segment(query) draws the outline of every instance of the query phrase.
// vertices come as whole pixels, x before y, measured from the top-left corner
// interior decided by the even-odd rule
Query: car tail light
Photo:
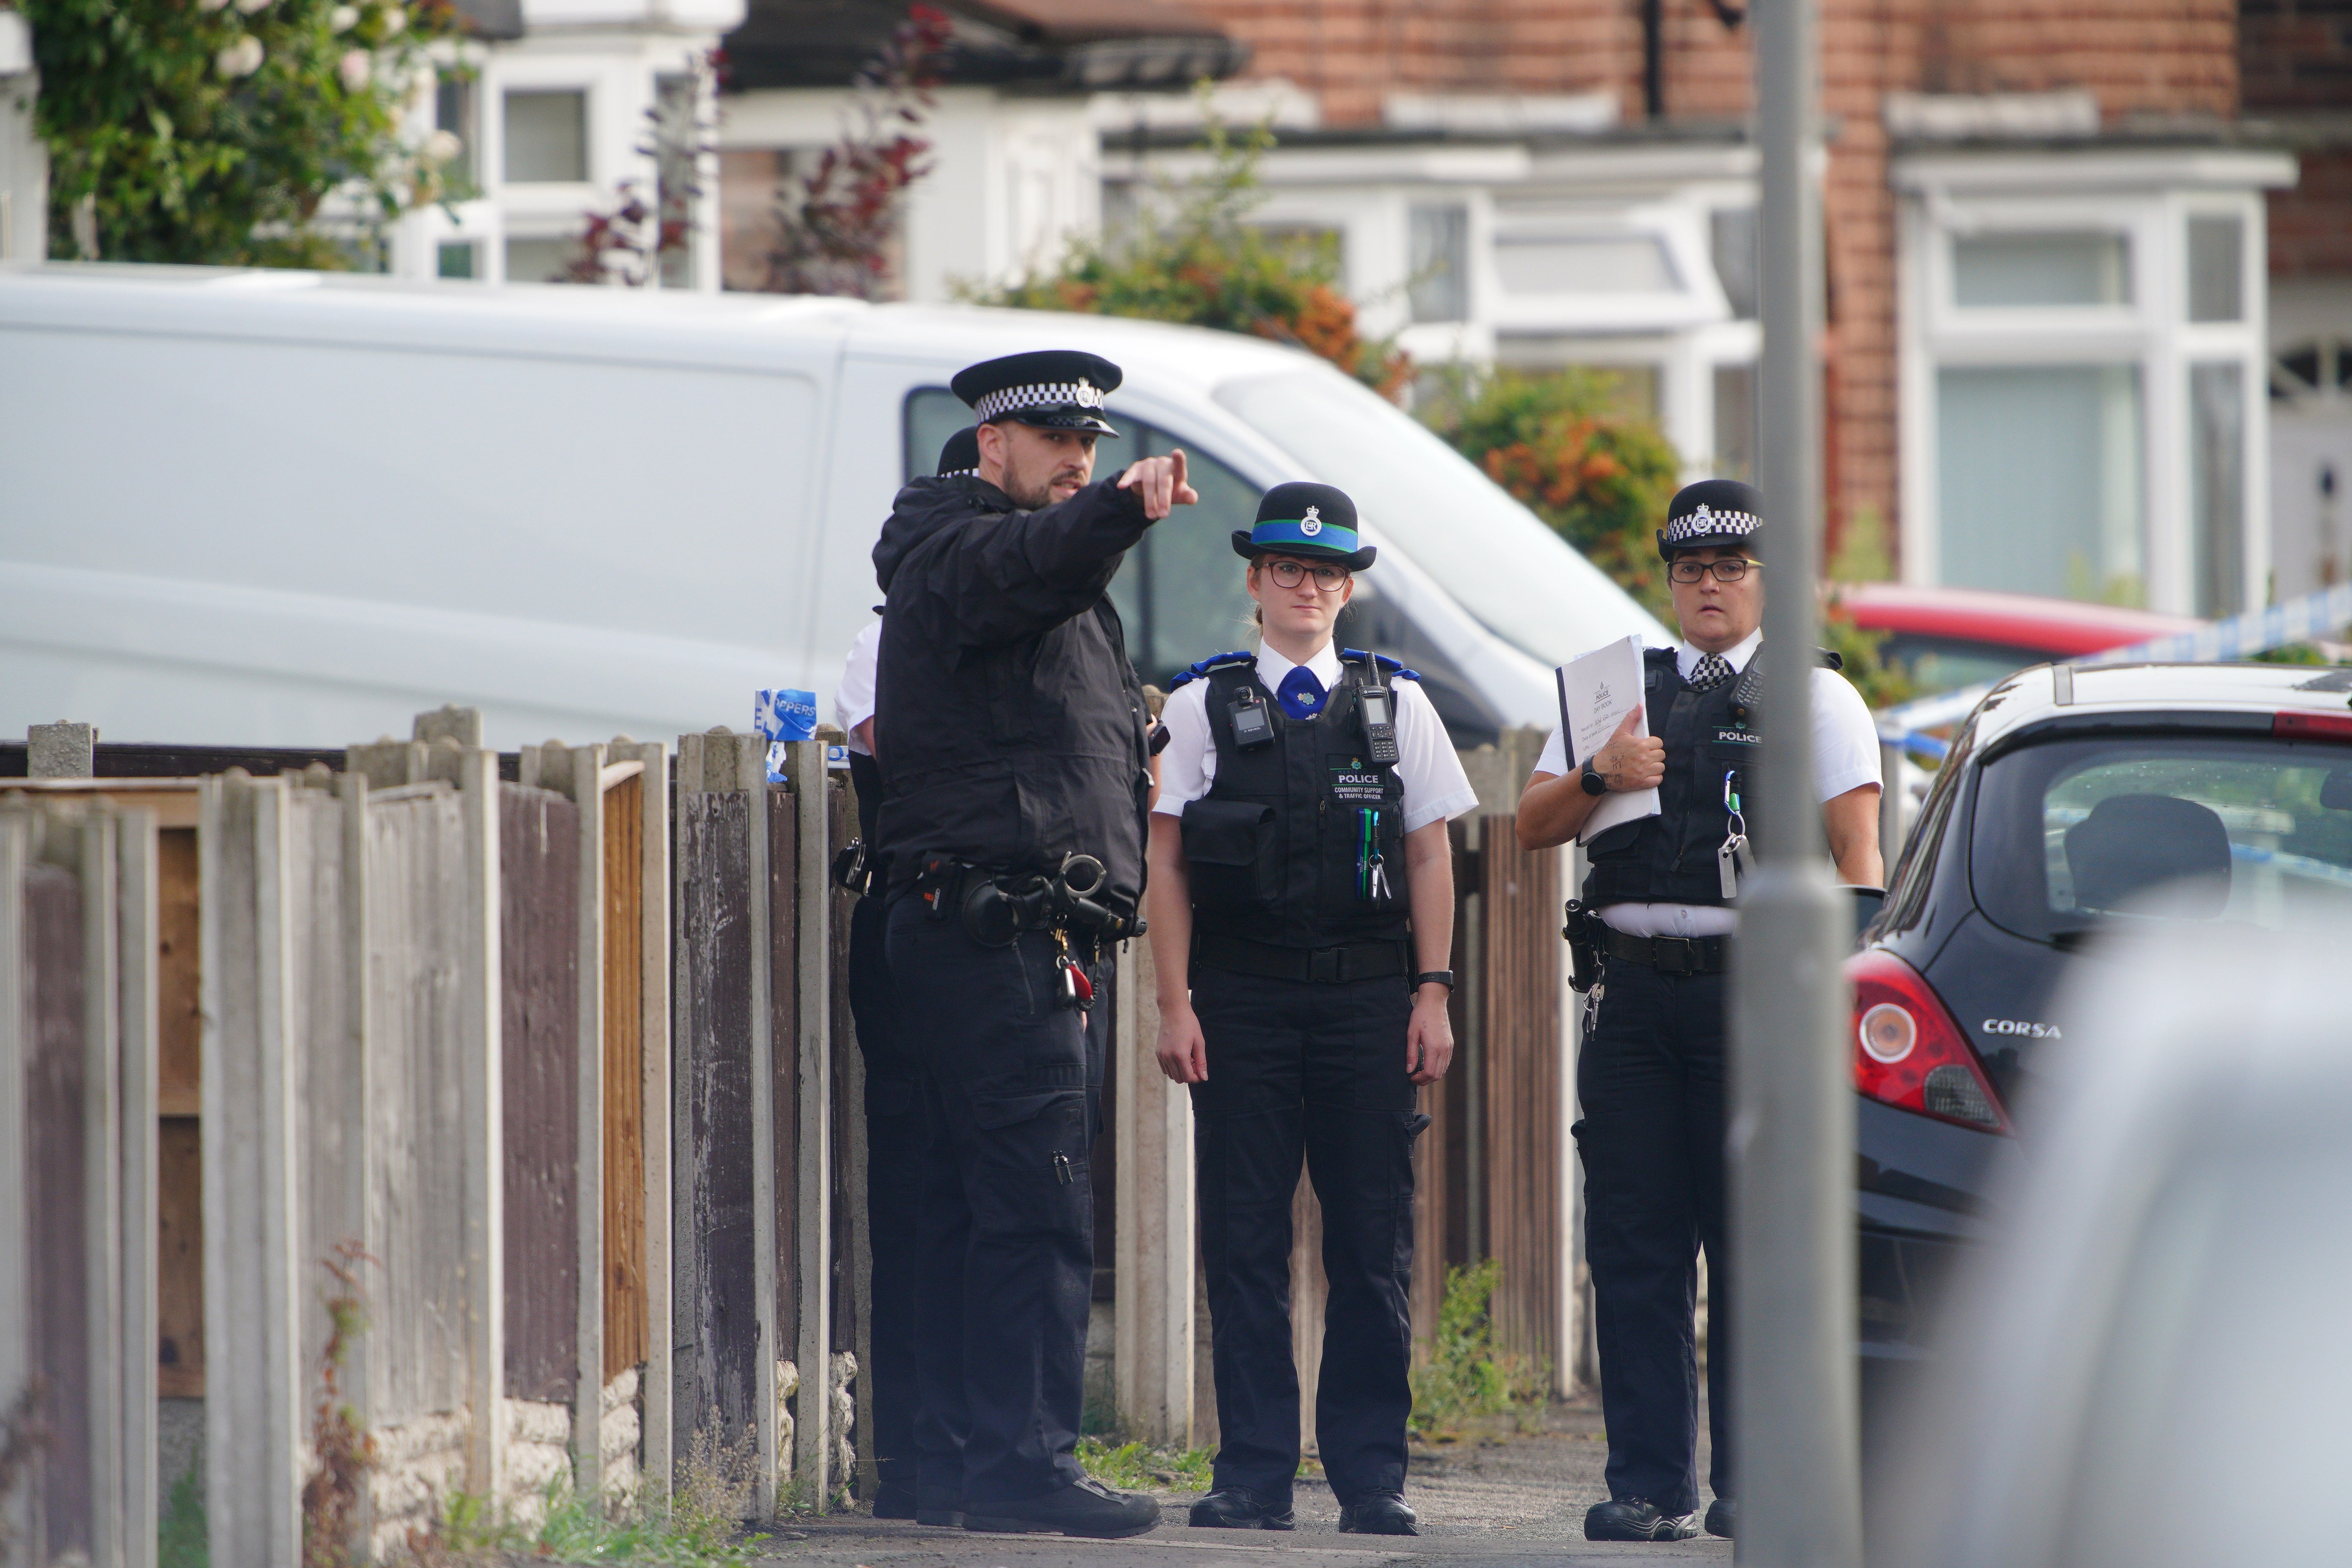
[[[2291,739],[2313,739],[2338,742],[2352,742],[2352,713],[2338,713],[2284,710],[2274,713],[2272,730],[2273,736]]]
[[[1981,1131],[2012,1131],[2009,1119],[1980,1063],[1947,1009],[1916,970],[1887,952],[1871,950],[1850,958],[1845,968],[1853,988],[1855,1085],[1861,1094],[1903,1110]]]

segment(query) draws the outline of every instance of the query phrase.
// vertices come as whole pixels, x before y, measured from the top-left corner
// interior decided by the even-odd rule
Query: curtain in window
[[[1937,375],[1937,483],[1942,581],[1950,584],[2135,605],[2145,603],[2142,537],[2140,386],[2136,366],[2059,365],[2055,366],[1947,366]]]

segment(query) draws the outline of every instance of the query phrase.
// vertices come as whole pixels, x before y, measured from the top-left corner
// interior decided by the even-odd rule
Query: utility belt
[[[1372,942],[1311,949],[1291,948],[1195,930],[1192,954],[1196,964],[1259,977],[1322,984],[1335,984],[1403,976],[1410,972],[1408,946],[1404,942]]]
[[[1731,938],[1725,935],[1686,938],[1634,936],[1609,926],[1595,910],[1574,900],[1566,903],[1563,936],[1569,944],[1572,964],[1571,987],[1579,993],[1588,992],[1601,979],[1607,960],[1613,959],[1645,964],[1671,976],[1696,976],[1726,973],[1730,966]]]
[[[1146,924],[1135,911],[1103,895],[1108,870],[1096,857],[1069,853],[1054,871],[1017,871],[972,864],[942,855],[924,856],[913,889],[928,903],[929,918],[940,921],[957,916],[974,941],[990,947],[1008,947],[1024,931],[1050,931],[1060,936],[1066,952],[1073,941],[1090,950],[1145,933]]]

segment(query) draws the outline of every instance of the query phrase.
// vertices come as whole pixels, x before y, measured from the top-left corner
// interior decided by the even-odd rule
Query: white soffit
[[[2078,194],[2097,191],[2200,188],[2238,190],[2293,186],[2298,175],[2295,159],[2283,153],[2239,149],[2181,147],[2139,148],[2089,146],[2081,149],[2032,148],[1910,152],[1893,159],[1889,177],[1897,190],[1926,194]]]

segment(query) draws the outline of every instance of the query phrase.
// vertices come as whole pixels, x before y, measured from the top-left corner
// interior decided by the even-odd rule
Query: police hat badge
[[[1005,419],[1042,428],[1076,431],[1116,437],[1119,432],[1100,415],[1107,394],[1117,389],[1124,378],[1120,367],[1099,356],[1080,351],[1052,350],[1013,354],[968,366],[951,378],[951,391],[973,409],[979,425]]]

